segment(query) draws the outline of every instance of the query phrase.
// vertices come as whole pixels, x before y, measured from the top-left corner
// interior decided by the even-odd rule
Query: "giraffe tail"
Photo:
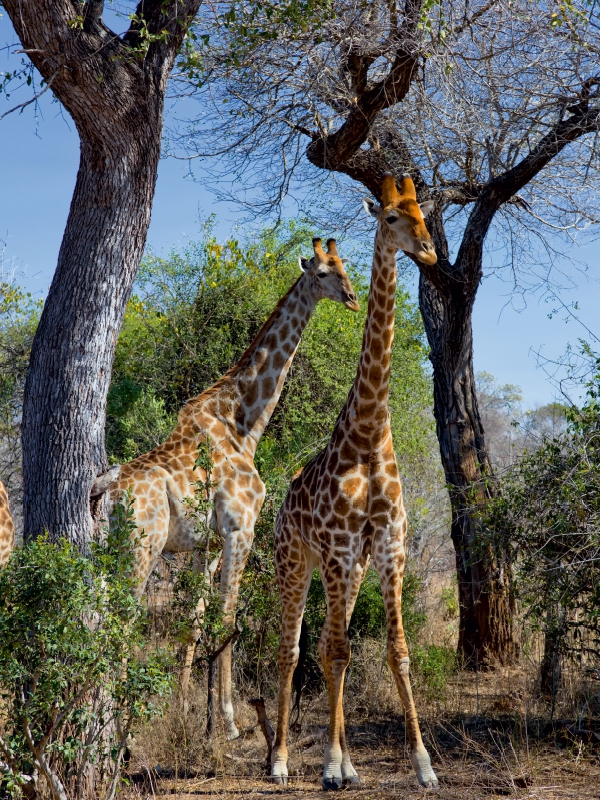
[[[297,664],[293,675],[292,682],[294,693],[294,703],[292,709],[292,715],[296,714],[291,725],[297,725],[300,715],[300,709],[302,693],[305,681],[305,665],[308,648],[308,626],[303,616],[301,627],[299,642],[299,655]]]

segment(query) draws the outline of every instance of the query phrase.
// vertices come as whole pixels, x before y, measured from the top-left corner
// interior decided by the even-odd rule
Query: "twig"
[[[8,115],[20,109],[22,111],[26,107],[35,102],[51,87],[52,82],[54,78],[58,73],[58,69],[51,77],[46,84],[46,85],[42,90],[27,101],[18,105],[7,111],[4,114],[0,115],[0,120],[1,120]]]

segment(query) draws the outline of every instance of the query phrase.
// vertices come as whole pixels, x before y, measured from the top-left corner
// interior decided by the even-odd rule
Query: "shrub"
[[[566,431],[552,438],[546,438],[536,450],[526,454],[516,466],[506,474],[500,484],[501,491],[484,518],[488,542],[509,550],[515,570],[514,589],[528,620],[537,628],[545,631],[547,656],[569,654],[597,666],[600,661],[600,409],[600,356],[593,355],[594,378],[587,384],[587,397],[581,408],[571,408],[567,415],[569,425]]]
[[[138,724],[162,712],[159,700],[171,690],[170,659],[165,651],[151,648],[144,634],[146,616],[143,608],[133,593],[134,530],[132,502],[117,508],[115,524],[103,543],[94,545],[86,557],[65,540],[56,545],[43,536],[15,552],[6,568],[0,573],[0,693],[3,703],[3,731],[0,742],[0,790],[18,798],[33,781],[37,792],[62,800],[89,795],[112,798],[118,786],[121,762],[128,736]]]
[[[448,646],[431,644],[424,647],[417,645],[410,650],[411,673],[415,676],[415,683],[427,699],[441,699],[445,696],[448,679],[456,669],[457,663],[456,651]]]

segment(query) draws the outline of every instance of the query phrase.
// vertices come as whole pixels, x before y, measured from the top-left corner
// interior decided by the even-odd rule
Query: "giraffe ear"
[[[424,218],[426,218],[430,214],[434,207],[434,200],[430,200],[420,204],[420,208]]]
[[[342,265],[345,265],[349,263],[349,259],[346,258],[342,258],[341,261]]]
[[[380,214],[382,210],[380,206],[376,204],[373,199],[364,197],[362,203],[363,201],[363,206],[367,214],[372,217],[378,219]]]
[[[300,256],[298,260],[298,263],[301,271],[304,272],[308,271],[310,267],[310,260]]]

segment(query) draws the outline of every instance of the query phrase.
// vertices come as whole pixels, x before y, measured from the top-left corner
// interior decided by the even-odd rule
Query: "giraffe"
[[[392,175],[383,178],[381,208],[371,200],[363,200],[367,212],[378,220],[366,323],[356,377],[327,447],[294,477],[275,524],[275,567],[282,608],[282,631],[278,657],[280,673],[277,730],[271,758],[271,778],[280,785],[287,785],[287,734],[292,675],[298,659],[301,622],[313,570],[318,566],[327,597],[327,614],[318,647],[328,687],[330,714],[329,738],[324,758],[323,789],[329,790],[360,783],[346,744],[343,709],[343,687],[345,671],[350,659],[350,645],[347,631],[356,598],[371,556],[380,578],[387,619],[387,656],[404,708],[412,762],[420,784],[429,787],[438,784],[421,736],[409,679],[409,657],[402,624],[401,597],[405,555],[406,520],[400,480],[392,442],[388,405],[390,362],[395,318],[396,252],[402,248],[430,266],[438,260],[424,221],[433,203],[418,205],[412,178],[403,176],[399,193]]]
[[[13,550],[15,537],[14,532],[14,525],[9,504],[8,494],[4,483],[0,480],[0,568],[4,566],[8,561]]]
[[[218,382],[185,405],[179,413],[177,426],[165,442],[150,452],[122,466],[118,477],[109,490],[112,505],[121,499],[124,490],[132,489],[137,527],[145,533],[136,554],[137,591],[142,594],[149,575],[162,551],[173,552],[192,551],[196,544],[193,527],[183,501],[194,481],[205,477],[195,466],[199,438],[208,434],[214,447],[212,479],[215,483],[213,525],[223,538],[221,593],[225,623],[233,627],[241,578],[253,540],[254,526],[265,497],[265,487],[254,465],[254,456],[258,442],[275,408],[303,331],[319,300],[326,298],[340,302],[353,311],[358,311],[357,297],[343,266],[348,261],[339,257],[335,240],[329,239],[325,253],[320,239],[314,238],[312,259],[299,258],[301,275],[278,304],[240,360]],[[219,701],[228,739],[239,736],[235,723],[231,695],[231,645],[219,657]],[[194,645],[185,660],[189,676]]]

